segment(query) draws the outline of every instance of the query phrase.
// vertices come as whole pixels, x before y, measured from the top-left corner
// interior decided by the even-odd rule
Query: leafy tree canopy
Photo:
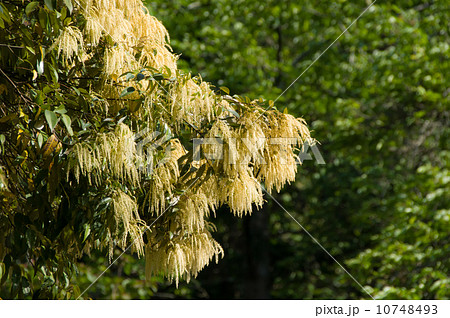
[[[146,256],[146,277],[161,273],[172,282],[193,277],[215,256],[216,260],[223,255],[223,248],[210,236],[215,226],[209,220],[219,206],[226,204],[235,215],[244,216],[263,204],[262,182],[268,191],[279,190],[288,182],[294,181],[297,168],[294,151],[311,138],[305,122],[275,108],[272,101],[230,95],[224,86],[221,93],[208,83],[177,68],[177,55],[171,52],[168,33],[159,20],[149,14],[140,0],[101,1],[97,0],[46,0],[25,2],[5,1],[0,4],[0,113],[1,156],[0,161],[0,232],[0,273],[3,293],[9,298],[72,298],[81,292],[71,281],[78,259],[94,250],[107,250],[110,260],[116,247]],[[190,143],[199,138],[220,139],[221,143],[206,143],[198,154]],[[223,160],[217,160],[204,154],[222,151]],[[270,142],[279,137],[293,139],[296,143]]]

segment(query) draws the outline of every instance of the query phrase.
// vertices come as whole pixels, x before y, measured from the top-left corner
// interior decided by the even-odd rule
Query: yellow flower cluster
[[[136,126],[119,123],[113,131],[100,133],[74,145],[70,154],[69,173],[73,173],[77,182],[86,177],[89,184],[100,187],[107,182],[118,181],[124,188],[115,190],[112,196],[112,208],[115,224],[109,234],[111,256],[114,243],[124,248],[129,241],[139,255],[144,249],[143,235],[151,221],[154,228],[145,233],[148,241],[145,247],[147,277],[161,273],[178,284],[180,278],[192,278],[215,257],[217,261],[223,250],[210,234],[212,227],[207,221],[220,205],[227,204],[235,215],[240,216],[251,213],[253,209],[261,207],[264,201],[261,183],[265,184],[268,191],[279,190],[287,183],[294,181],[297,168],[295,150],[301,148],[305,141],[312,141],[304,121],[274,110],[266,111],[252,102],[243,108],[237,100],[228,102],[216,94],[205,81],[178,73],[176,64],[177,56],[172,53],[168,43],[169,35],[161,22],[149,14],[140,0],[80,0],[77,10],[84,15],[86,20],[83,31],[69,25],[56,40],[55,45],[67,61],[71,61],[81,51],[80,57],[103,53],[102,79],[95,89],[100,98],[98,113],[115,112],[124,107],[133,108],[138,97],[143,105],[132,114],[138,118]],[[124,73],[142,69],[147,67],[167,71],[176,78],[163,88],[148,90],[141,96],[135,91],[128,100],[119,100],[126,81],[119,76]],[[163,127],[176,135],[158,147],[149,147],[139,153],[134,135],[143,126],[149,128]],[[200,147],[203,154],[221,154],[221,158],[202,156],[194,162],[192,152],[185,148],[176,136],[184,130],[190,132],[192,137],[200,137],[219,142],[208,142]],[[144,78],[138,85],[149,87],[156,83]],[[143,163],[152,169],[141,169]],[[137,193],[144,193],[140,201]]]
[[[189,78],[185,81],[177,82],[170,89],[171,100],[170,105],[170,115],[173,121],[180,125],[185,121],[196,126],[204,120],[210,121],[213,119],[215,106],[215,99],[211,90],[206,82],[202,82],[199,84],[195,83],[193,79]]]
[[[98,134],[94,140],[90,142],[84,142],[75,144],[72,151],[72,156],[69,165],[69,172],[73,171],[78,182],[81,175],[88,177],[89,184],[102,185],[105,177],[112,176],[118,180],[130,182],[134,185],[138,185],[139,179],[138,167],[136,166],[137,156],[133,134],[127,125],[119,124],[113,132]]]
[[[144,244],[142,235],[145,228],[144,224],[141,220],[138,211],[138,207],[134,199],[132,199],[129,195],[118,189],[115,192],[112,197],[112,201],[116,228],[115,236],[119,236],[118,246],[125,250],[128,246],[128,236],[130,239],[132,249],[139,255],[144,254]],[[113,244],[110,244],[110,255],[112,255]]]
[[[56,39],[55,44],[57,46],[58,56],[62,54],[64,61],[68,62],[72,60],[80,51],[83,52],[83,37],[81,32],[78,28],[71,26],[67,26],[62,32],[58,38]]]
[[[197,232],[186,236],[181,239],[170,240],[168,243],[160,243],[153,246],[147,244],[146,251],[146,276],[148,279],[154,274],[165,273],[170,280],[175,280],[178,287],[179,278],[184,278],[189,282],[190,278],[195,277],[214,257],[217,263],[220,255],[223,254],[223,249],[211,236],[210,232]]]
[[[147,199],[150,207],[150,211],[158,216],[165,212],[167,208],[167,202],[166,198],[173,198],[174,194],[173,193],[175,183],[178,181],[179,174],[178,159],[185,154],[185,149],[178,140],[171,140],[163,151],[167,154],[164,159],[158,162],[149,162],[153,166],[152,173],[153,179],[147,193]],[[151,161],[154,158],[150,158]],[[148,155],[151,156],[150,152]]]

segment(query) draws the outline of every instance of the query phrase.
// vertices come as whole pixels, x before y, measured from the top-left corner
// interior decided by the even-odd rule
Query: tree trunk
[[[246,277],[244,281],[244,293],[243,298],[250,299],[270,299],[270,266],[269,243],[269,212],[266,207],[258,211],[254,211],[251,216],[246,217],[244,220],[244,228],[246,240]]]

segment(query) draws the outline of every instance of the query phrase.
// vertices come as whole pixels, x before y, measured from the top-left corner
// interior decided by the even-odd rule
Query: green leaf
[[[234,115],[236,118],[240,118],[240,116],[235,110],[231,109],[224,109]]]
[[[71,24],[72,18],[68,17],[67,17],[64,21],[64,25],[65,27],[69,26],[70,22]]]
[[[48,68],[50,71],[50,75],[54,84],[58,83],[59,79],[58,72],[56,70],[51,64],[47,63],[46,63],[48,67]]]
[[[138,73],[136,77],[136,80],[139,81],[145,78],[145,75],[141,73]]]
[[[125,89],[121,92],[120,97],[123,97],[128,95],[134,92],[135,90],[135,88],[133,87],[129,87]]]
[[[44,72],[44,61],[42,60],[39,61],[38,59],[37,64],[37,71],[41,76]]]
[[[68,115],[64,114],[62,116],[62,120],[67,129],[68,132],[71,137],[73,135],[73,131],[71,127],[71,119]]]
[[[143,100],[142,98],[139,99],[130,101],[129,104],[129,108],[131,112],[135,112],[139,109],[142,104]]]
[[[67,8],[65,7],[64,6],[61,10],[60,17],[58,18],[62,21],[64,21],[67,16]]]
[[[29,52],[33,54],[33,55],[36,54],[35,50],[33,50],[35,49],[29,46],[26,46],[26,48]]]
[[[45,110],[45,117],[49,126],[51,130],[52,131],[53,131],[58,121],[57,117],[55,113],[55,112],[49,110]]]
[[[55,112],[60,114],[64,114],[67,113],[67,110],[65,109],[65,105],[60,105],[59,107],[55,109]]]
[[[31,2],[26,6],[25,11],[26,15],[29,16],[36,8],[39,4],[39,2],[38,1],[35,1]]]
[[[73,10],[73,5],[71,0],[64,0],[64,3],[68,9],[70,13],[71,15]]]
[[[45,5],[47,6],[49,10],[53,11],[54,9],[54,0],[44,0]]]
[[[112,200],[111,196],[106,198],[102,199],[96,207],[96,210],[102,211],[108,208],[109,205]]]
[[[164,67],[169,78],[170,76],[171,78],[171,75],[172,73],[170,68],[166,65],[164,65]]]
[[[51,87],[47,85],[47,86],[44,87],[42,91],[44,95],[47,95],[51,92],[55,90]]]
[[[221,90],[227,94],[228,96],[230,93],[230,92],[229,88],[225,87],[226,86],[221,86],[220,89]]]
[[[39,133],[38,137],[37,135],[38,144],[39,148],[42,148],[43,142],[43,134],[41,133]]]
[[[155,73],[155,75],[154,73],[150,79],[152,80],[156,80],[159,81],[164,79],[164,75],[160,73]]]
[[[84,232],[83,241],[81,242],[85,242],[85,241],[89,235],[91,231],[89,224],[84,224]]]
[[[0,3],[0,17],[2,17],[7,23],[11,23],[10,13],[9,12],[6,7],[3,3]]]
[[[4,145],[3,145],[5,141],[5,137],[2,133],[0,136],[0,153],[3,153],[4,151]],[[0,189],[2,188],[1,184],[2,180],[1,179],[1,175],[0,178]],[[0,167],[0,171],[1,173],[1,169]],[[1,279],[1,274],[0,277]]]
[[[38,16],[39,20],[39,23],[42,29],[43,28],[45,30],[47,29],[48,17],[47,13],[42,7],[41,9],[40,7]]]
[[[5,116],[0,118],[0,123],[5,123],[9,121],[13,120],[17,118],[17,114],[13,113],[12,113],[10,114],[9,114]]]

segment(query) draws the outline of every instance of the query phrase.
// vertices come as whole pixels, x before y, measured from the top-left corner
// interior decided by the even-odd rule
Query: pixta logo
[[[196,162],[200,161],[201,155],[201,145],[210,145],[210,152],[206,153],[203,153],[204,157],[209,160],[224,160],[224,147],[228,147],[228,153],[232,154],[231,148],[235,148],[237,142],[236,138],[229,138],[226,143],[220,138],[197,138],[193,139],[193,161]],[[323,158],[316,143],[312,144],[308,142],[304,142],[301,151],[297,154],[296,163],[301,164],[307,160],[314,160],[310,153],[312,153],[317,164],[322,165],[326,163]],[[247,138],[240,139],[253,159],[255,160],[257,164],[267,164],[259,150],[266,142],[266,138],[257,138],[257,140],[252,142]],[[296,138],[269,138],[267,141],[268,145],[278,145],[282,146],[293,145],[297,145],[298,141]],[[227,159],[229,164],[238,164],[236,156],[229,155]],[[280,161],[287,164],[288,160],[282,156],[288,154],[288,152],[280,152],[279,155],[281,156]]]
[[[243,138],[239,140],[232,138],[227,139],[227,142],[220,138],[193,138],[193,162],[199,162],[202,156],[209,160],[224,160],[224,150],[228,147],[228,155],[226,159],[229,164],[239,164],[236,152],[230,149],[235,149],[238,141],[245,145],[247,156],[253,157],[254,162],[260,165],[267,164],[260,150],[265,146],[278,145],[281,147],[292,146],[299,144],[296,138],[258,138],[256,141]],[[136,149],[138,161],[138,169],[142,172],[151,175],[154,169],[165,163],[170,156],[171,148],[168,142],[171,138],[168,132],[154,131],[147,128],[133,135],[136,143]],[[304,142],[301,149],[296,155],[296,164],[301,164],[307,160],[315,160],[318,165],[326,164],[317,145]],[[281,163],[288,164],[289,160],[285,156],[289,153],[280,151],[278,155]],[[205,152],[205,148],[201,146],[208,146],[208,152]],[[241,164],[248,164],[248,160]]]

